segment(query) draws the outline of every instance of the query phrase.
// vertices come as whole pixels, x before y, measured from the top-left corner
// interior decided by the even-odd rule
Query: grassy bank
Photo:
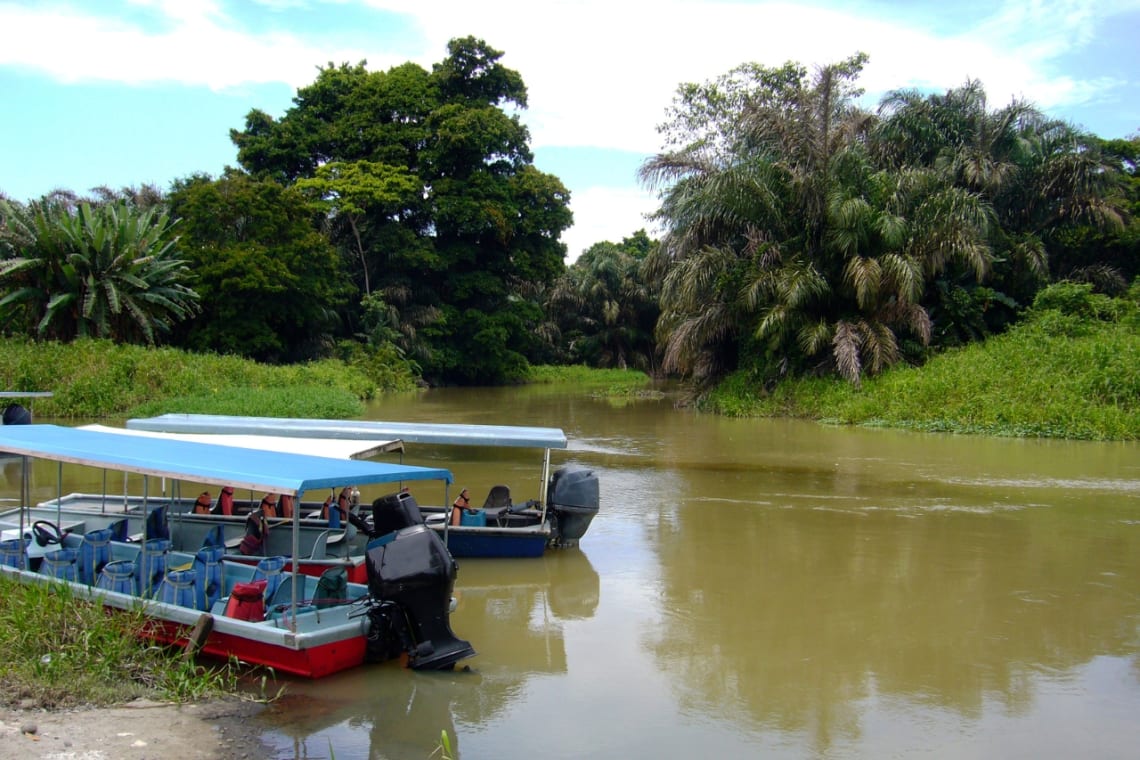
[[[363,410],[362,402],[388,390],[407,390],[414,387],[416,378],[398,357],[355,355],[348,362],[334,359],[292,366],[270,366],[231,356],[195,354],[175,349],[120,345],[100,340],[79,340],[69,344],[29,342],[9,339],[0,341],[0,386],[8,390],[53,392],[53,398],[33,401],[36,418],[97,418],[113,416],[145,416],[171,411],[230,414],[340,418],[359,416]]]
[[[703,409],[734,416],[795,416],[840,423],[1002,436],[1043,437],[1096,440],[1140,440],[1140,322],[1136,307],[1137,286],[1129,299],[1105,299],[1075,285],[1044,291],[1028,320],[1001,336],[935,357],[923,367],[895,369],[864,382],[861,389],[834,379],[800,379],[782,383],[771,392],[765,392],[743,371],[731,377],[704,401]]]
[[[532,384],[554,386],[560,388],[571,387],[580,392],[589,395],[613,397],[638,396],[653,393],[651,380],[645,373],[636,370],[622,369],[602,369],[590,368],[582,365],[562,366],[541,365],[531,368],[527,381]]]
[[[5,663],[0,679],[1,702],[46,708],[63,708],[84,705],[109,705],[140,697],[181,702],[234,694],[237,688],[237,676],[228,666],[209,670],[182,658],[179,653],[150,645],[137,636],[147,623],[141,611],[108,613],[100,606],[76,599],[65,584],[25,585],[0,575],[0,661]]]

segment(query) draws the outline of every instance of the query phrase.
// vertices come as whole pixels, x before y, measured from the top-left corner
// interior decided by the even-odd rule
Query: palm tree
[[[775,70],[748,66],[733,73],[752,77],[753,90],[742,95],[738,81],[724,79],[702,91],[683,89],[691,113],[711,104],[730,102],[739,106],[736,112],[717,114],[718,123],[680,149],[653,157],[642,168],[642,180],[665,187],[659,215],[669,230],[649,271],[663,281],[663,307],[657,333],[665,346],[664,365],[702,383],[734,367],[740,346],[760,323],[756,336],[766,343],[772,361],[786,368],[798,342],[783,339],[803,332],[801,308],[828,311],[836,295],[830,280],[836,259],[826,245],[830,202],[842,178],[837,172],[850,152],[859,149],[872,118],[852,104],[858,92],[852,84],[867,57],[862,55],[818,69],[810,79],[805,70],[790,65]],[[800,342],[816,351],[819,341]],[[778,308],[780,292],[785,296],[784,308]]]
[[[599,242],[586,251],[555,284],[548,297],[547,312],[572,316],[573,325],[567,324],[565,332],[575,335],[571,358],[599,367],[636,368],[652,372],[654,368],[654,347],[652,331],[657,318],[656,296],[639,272],[642,260],[619,245]]]
[[[153,344],[175,323],[198,312],[198,295],[186,285],[191,272],[175,252],[176,238],[171,235],[171,219],[156,206],[140,212],[121,202],[95,206],[82,202],[72,211],[68,203],[46,199],[25,206],[0,201],[0,254],[4,255],[0,263],[0,318],[9,329],[18,329],[40,338],[66,340],[87,336]]]

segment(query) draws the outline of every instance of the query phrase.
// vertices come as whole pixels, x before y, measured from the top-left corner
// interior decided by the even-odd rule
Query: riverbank
[[[28,760],[38,758],[57,760],[155,760],[159,758],[178,758],[182,760],[256,760],[273,757],[270,749],[261,743],[260,730],[252,719],[265,708],[261,703],[234,699],[220,699],[182,705],[148,700],[136,700],[120,706],[46,711],[37,709],[6,708],[0,711],[0,760]]]

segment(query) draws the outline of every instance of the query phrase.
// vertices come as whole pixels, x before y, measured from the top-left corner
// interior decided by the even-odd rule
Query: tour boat
[[[551,450],[567,448],[567,437],[561,429],[544,427],[251,417],[189,414],[164,414],[157,417],[127,420],[127,429],[180,434],[272,436],[344,440],[397,440],[408,443],[495,447],[530,447],[544,450],[541,479],[544,486],[536,499],[514,504],[507,485],[492,487],[481,507],[462,511],[459,525],[452,525],[450,501],[445,499],[440,506],[421,506],[409,492],[396,493],[373,508],[382,512],[398,508],[423,517],[426,525],[439,534],[454,557],[540,557],[548,547],[574,547],[583,537],[600,508],[598,477],[591,469],[568,465],[551,472]],[[365,517],[358,527],[373,534],[377,529]]]
[[[363,550],[367,584],[349,583],[344,567],[330,567],[319,579],[307,575],[289,558],[299,556],[301,518],[298,511],[292,521],[290,554],[266,557],[255,565],[232,561],[214,531],[198,546],[172,548],[166,502],[149,496],[151,481],[241,489],[291,495],[299,505],[305,495],[348,484],[367,486],[429,481],[452,482],[447,469],[279,452],[38,424],[0,426],[0,451],[22,458],[20,504],[29,504],[34,460],[57,462],[60,476],[66,464],[143,476],[140,523],[125,515],[114,525],[102,521],[102,511],[56,509],[56,521],[45,516],[47,508],[23,507],[0,515],[0,572],[25,583],[67,583],[76,597],[123,610],[141,606],[154,622],[146,634],[163,643],[193,647],[210,656],[240,661],[314,679],[366,663],[399,658],[415,669],[446,669],[475,654],[470,644],[452,634],[449,620],[457,566],[438,535],[421,524],[397,525],[394,516],[385,518],[394,529],[369,541]]]

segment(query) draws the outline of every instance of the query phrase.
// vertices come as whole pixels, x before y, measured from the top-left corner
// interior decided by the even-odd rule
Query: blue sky
[[[84,193],[94,186],[159,185],[201,171],[215,176],[237,159],[229,134],[254,107],[280,117],[297,88],[312,82],[320,64],[364,61],[380,71],[411,60],[427,67],[445,58],[448,39],[474,34],[505,53],[503,63],[519,71],[529,90],[528,124],[538,168],[559,176],[571,191],[575,225],[564,237],[572,260],[594,241],[619,239],[643,227],[655,200],[635,179],[638,165],[661,146],[656,130],[679,83],[707,81],[748,60],[775,66],[791,59],[808,65],[834,62],[861,50],[871,55],[861,80],[872,106],[883,91],[905,87],[942,91],[972,78],[981,80],[995,108],[1017,97],[1105,137],[1126,137],[1140,131],[1140,0],[1070,0],[929,2],[925,0],[870,0],[814,2],[659,0],[466,0],[0,0],[0,191],[17,200],[36,198],[59,186]]]

